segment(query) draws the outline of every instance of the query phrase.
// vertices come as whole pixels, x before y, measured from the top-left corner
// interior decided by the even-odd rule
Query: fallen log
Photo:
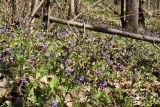
[[[148,36],[143,35],[139,34],[137,34],[129,32],[119,30],[107,28],[99,27],[100,26],[95,26],[87,24],[85,24],[85,27],[86,29],[94,31],[99,32],[105,33],[118,35],[121,36],[130,38],[134,39],[141,40],[145,41],[150,42],[160,43],[160,38]],[[53,17],[49,17],[50,21],[53,22],[59,23],[62,24],[67,24],[65,25],[70,24],[68,25],[78,27],[80,28],[84,28],[84,24],[82,23],[77,22],[73,21],[68,21],[61,19]]]

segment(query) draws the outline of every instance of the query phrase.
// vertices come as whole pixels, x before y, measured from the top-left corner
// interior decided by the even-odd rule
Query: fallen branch
[[[139,34],[132,33],[124,31],[114,29],[99,27],[100,26],[96,26],[85,24],[85,27],[86,29],[98,32],[106,33],[111,34],[119,35],[121,36],[130,38],[140,40],[151,42],[160,43],[160,38],[159,38],[148,36],[143,35]],[[72,21],[68,21],[61,19],[53,17],[51,17],[49,18],[51,22],[54,22],[64,24],[68,24],[72,26],[75,26],[80,28],[84,28],[84,24],[82,23]]]

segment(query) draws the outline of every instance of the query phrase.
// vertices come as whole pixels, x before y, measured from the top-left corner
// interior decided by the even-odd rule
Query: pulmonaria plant
[[[74,70],[70,67],[66,67],[65,72],[66,77],[67,76],[71,74],[73,71]]]
[[[19,17],[18,21],[20,22],[18,23],[25,24],[28,22],[22,17]]]
[[[97,87],[101,89],[107,88],[108,84],[106,81],[101,81],[97,83]]]
[[[52,107],[57,107],[57,103],[56,100],[53,100],[52,103]]]
[[[0,62],[2,62],[2,64],[5,60],[5,58],[4,57],[0,57]]]
[[[0,30],[0,34],[4,34],[9,30],[6,28],[1,28]]]
[[[84,75],[80,75],[78,79],[80,80],[78,81],[84,81]]]
[[[9,56],[9,62],[12,63],[15,61],[15,57],[13,56]]]

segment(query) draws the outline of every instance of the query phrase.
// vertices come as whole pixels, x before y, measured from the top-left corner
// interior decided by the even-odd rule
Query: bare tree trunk
[[[68,19],[70,20],[74,18],[75,8],[75,2],[74,1],[76,0],[69,0],[69,6]]]
[[[80,0],[75,0],[75,14],[78,15],[80,11]]]
[[[160,14],[160,0],[157,0],[157,14]]]
[[[120,0],[114,0],[114,4],[117,5],[120,3]]]
[[[139,14],[139,0],[126,0],[126,24],[128,29],[136,32],[138,30],[138,26]]]
[[[147,0],[147,9],[150,10],[151,10],[151,4],[150,0]]]
[[[47,19],[48,17],[47,22],[47,35],[48,33],[50,29],[49,30],[50,26],[50,18],[49,20],[50,14],[50,0],[47,0],[47,17],[48,15]]]
[[[145,27],[145,22],[144,9],[144,0],[139,0],[139,25],[140,23],[143,27],[144,29]]]
[[[12,23],[13,23],[16,16],[16,0],[11,0],[12,10]]]
[[[120,16],[122,17],[120,17],[122,28],[125,28],[126,24],[125,22],[125,18],[124,7],[125,9],[124,4],[125,4],[124,0],[121,0],[121,15]]]

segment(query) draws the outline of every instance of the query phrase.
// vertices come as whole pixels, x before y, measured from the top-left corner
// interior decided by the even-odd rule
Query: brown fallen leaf
[[[5,96],[8,91],[6,88],[0,88],[0,98],[2,97],[6,97]]]
[[[42,77],[41,76],[40,81],[45,84],[49,84],[51,80],[52,76],[51,78],[51,75],[46,75]]]
[[[68,93],[65,97],[65,101],[64,101],[67,107],[72,107],[73,102],[72,101],[70,93],[69,95]]]
[[[120,85],[123,87],[131,87],[132,83],[132,81],[123,81],[125,82],[121,82]]]

